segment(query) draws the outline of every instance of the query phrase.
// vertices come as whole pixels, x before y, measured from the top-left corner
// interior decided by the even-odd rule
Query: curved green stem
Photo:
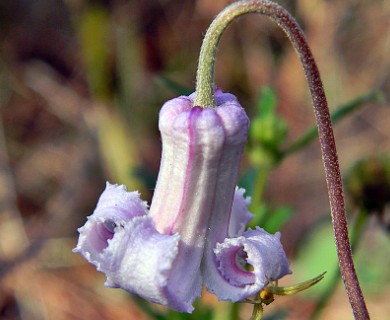
[[[257,303],[259,304],[254,304],[252,314],[249,320],[262,320],[263,318],[263,308],[262,303]]]
[[[263,197],[268,178],[270,172],[270,168],[268,166],[265,166],[261,167],[257,170],[256,175],[254,189],[257,192],[254,192],[252,197],[251,206],[252,211],[257,211],[260,206],[263,200]]]
[[[193,105],[204,107],[211,107],[215,106],[214,95],[214,68],[217,46],[224,31],[233,20],[242,15],[252,13],[264,14],[276,22],[286,33],[294,47],[300,59],[307,80],[313,103],[314,111],[318,128],[322,155],[324,164],[336,246],[341,272],[352,309],[356,319],[369,319],[369,315],[359,283],[354,266],[348,234],[342,183],[332,126],[326,98],[319,72],[303,32],[293,17],[284,9],[275,3],[265,0],[249,0],[236,2],[225,8],[214,20],[207,32],[201,50],[197,75],[196,99]]]

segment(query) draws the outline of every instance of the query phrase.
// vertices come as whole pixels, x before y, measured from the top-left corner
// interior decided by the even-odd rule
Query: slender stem
[[[269,166],[263,166],[259,167],[256,173],[255,184],[255,188],[256,192],[253,192],[251,204],[251,209],[253,209],[253,211],[257,211],[260,206],[263,199],[265,188],[268,178],[270,170]]]
[[[325,94],[319,72],[303,32],[293,17],[284,9],[275,3],[265,0],[237,1],[225,8],[215,19],[208,30],[204,39],[200,55],[197,77],[197,95],[194,105],[205,107],[211,107],[215,106],[214,95],[214,68],[217,45],[224,31],[233,20],[242,15],[252,13],[264,14],[276,22],[286,33],[293,45],[300,59],[312,98],[315,116],[318,127],[322,156],[324,164],[335,239],[340,269],[352,309],[356,319],[370,319],[356,273],[352,257],[352,253],[349,240],[343,193],[343,189],[331,120]]]
[[[262,320],[263,318],[263,308],[262,303],[258,303],[260,304],[254,304],[252,314],[249,320]]]
[[[321,312],[326,304],[333,295],[336,289],[340,279],[340,272],[334,272],[333,277],[327,280],[327,286],[325,291],[320,298],[312,315],[312,320],[318,319]],[[362,237],[365,227],[367,221],[369,216],[365,210],[359,210],[355,219],[353,223],[352,229],[350,233],[351,243],[351,247],[354,251],[356,249]]]

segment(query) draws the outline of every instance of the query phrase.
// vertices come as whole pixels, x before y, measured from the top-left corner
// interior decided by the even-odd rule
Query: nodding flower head
[[[249,199],[244,197],[244,190],[236,187],[240,161],[247,138],[249,122],[244,110],[233,95],[215,90],[216,108],[202,108],[194,105],[195,94],[179,97],[166,102],[160,111],[159,124],[163,147],[160,170],[150,211],[137,192],[128,192],[124,186],[107,184],[95,210],[84,226],[79,229],[80,235],[77,246],[74,251],[80,253],[100,271],[105,273],[107,278],[105,285],[109,287],[119,287],[149,300],[182,312],[193,312],[192,303],[201,293],[203,283],[222,300],[241,301],[263,289],[270,281],[278,279],[290,272],[288,261],[280,242],[280,234],[271,235],[259,228],[245,231],[245,226],[253,216],[248,212]]]

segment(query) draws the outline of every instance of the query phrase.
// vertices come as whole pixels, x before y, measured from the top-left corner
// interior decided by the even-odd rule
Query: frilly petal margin
[[[164,305],[181,312],[193,312],[192,302],[199,296],[199,292],[188,293],[184,296],[176,292],[178,288],[169,283],[175,259],[178,257],[180,236],[178,234],[166,235],[158,232],[148,212],[146,203],[140,199],[138,192],[128,192],[125,186],[114,185],[107,183],[106,188],[99,199],[97,207],[84,226],[78,229],[80,234],[78,243],[73,252],[81,254],[86,260],[95,265],[98,271],[105,273],[107,279],[105,284],[107,287],[120,288],[140,296],[149,301]]]
[[[280,232],[272,235],[260,228],[253,230],[249,230],[239,237],[225,239],[224,243],[218,243],[214,251],[214,267],[213,269],[210,262],[205,270],[205,282],[208,290],[214,293],[221,300],[228,300],[235,302],[245,299],[258,292],[266,286],[270,281],[279,279],[285,275],[291,273],[288,261],[280,241]]]
[[[178,253],[178,245],[180,237],[178,234],[172,235],[165,235],[161,234],[156,230],[149,216],[134,218],[122,228],[115,232],[114,237],[108,241],[109,245],[102,253],[100,257],[104,264],[102,264],[96,269],[105,273],[107,277],[106,287],[119,287],[125,290],[138,295],[147,300],[164,305],[173,309],[186,311],[191,308],[192,301],[188,302],[182,301],[170,293],[167,287],[168,280],[173,263]]]
[[[244,232],[247,225],[249,221],[253,219],[254,215],[248,211],[248,207],[251,201],[250,197],[244,197],[245,189],[240,188],[236,187],[233,200],[230,219],[229,224],[228,237],[235,237],[239,236]]]
[[[124,185],[114,185],[107,182],[106,187],[100,197],[96,208],[91,216],[87,217],[88,220],[84,226],[78,229],[80,234],[77,246],[73,251],[80,254],[88,261],[98,267],[99,254],[108,246],[108,240],[113,238],[114,234],[119,227],[123,227],[130,220],[137,216],[142,216],[146,215],[148,210],[146,202],[142,201],[138,192],[128,192]]]

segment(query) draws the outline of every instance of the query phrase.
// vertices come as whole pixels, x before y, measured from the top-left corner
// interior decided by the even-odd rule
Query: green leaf
[[[182,85],[167,77],[162,75],[158,75],[156,78],[157,83],[160,83],[169,89],[173,92],[178,95],[187,95],[187,96],[194,92],[194,90],[193,88],[189,88]]]
[[[109,86],[110,73],[109,66],[109,17],[107,12],[103,7],[97,6],[92,6],[87,8],[83,15],[82,15],[78,25],[78,30],[83,56],[87,69],[88,79],[93,92],[97,97],[104,99],[108,98],[110,93]]]
[[[330,219],[322,219],[310,227],[309,231],[302,240],[297,257],[292,267],[296,281],[303,281],[309,277],[322,273],[323,271],[327,271],[327,275],[326,279],[316,286],[312,288],[308,294],[319,297],[324,292],[328,290],[328,286],[332,285],[331,279],[332,279],[339,273],[338,262],[334,240],[332,225]]]
[[[281,230],[283,227],[294,214],[295,213],[292,207],[284,206],[275,209],[268,215],[262,227],[266,230],[271,233],[274,233]]]
[[[263,228],[268,232],[273,233],[281,230],[283,227],[294,214],[295,212],[292,208],[287,206],[275,207],[268,203],[263,203],[259,206],[253,212],[255,215],[254,219],[250,222],[249,227],[254,228],[252,227],[259,226]]]
[[[268,86],[263,86],[261,89],[257,104],[259,115],[261,117],[268,115],[273,114],[276,108],[277,104],[277,97],[275,92]]]
[[[119,113],[107,110],[104,106],[95,108],[95,122],[100,152],[109,177],[117,183],[126,185],[129,190],[138,190],[142,193],[147,193],[144,183],[139,175],[139,169],[141,165],[137,144],[130,132],[129,128]]]
[[[240,187],[245,189],[247,195],[252,195],[255,184],[255,182],[257,174],[258,169],[251,167],[249,167],[242,175],[238,184]]]
[[[386,288],[388,288],[390,284],[390,275],[389,271],[390,261],[390,255],[388,254],[390,245],[390,239],[388,234],[379,229],[366,233],[367,238],[363,240],[355,252],[354,256],[356,263],[356,268],[363,291],[369,294],[378,295],[385,292]]]
[[[210,320],[212,319],[213,311],[211,308],[207,307],[198,300],[196,300],[194,304],[194,308],[195,308],[192,314],[180,313],[176,311],[169,310],[166,315],[166,319],[173,320],[195,320],[199,319]]]

